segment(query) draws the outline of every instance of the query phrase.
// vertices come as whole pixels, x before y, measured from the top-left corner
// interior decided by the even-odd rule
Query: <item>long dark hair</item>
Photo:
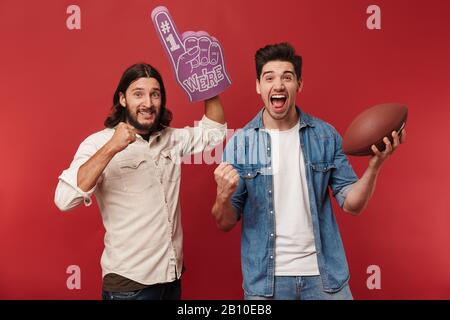
[[[159,131],[169,126],[172,119],[172,112],[166,108],[166,93],[162,78],[159,72],[151,65],[144,63],[139,63],[133,65],[126,69],[121,78],[113,97],[113,104],[110,115],[106,119],[104,122],[105,127],[110,128],[114,128],[118,123],[126,121],[126,109],[120,103],[120,93],[124,94],[132,82],[143,77],[156,79],[160,85],[161,101],[161,105],[159,123],[155,131]]]

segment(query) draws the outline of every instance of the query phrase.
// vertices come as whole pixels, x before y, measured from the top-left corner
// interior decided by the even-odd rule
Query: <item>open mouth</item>
[[[285,105],[287,100],[287,95],[285,94],[274,94],[270,96],[270,101],[276,112],[277,111],[281,111]]]
[[[154,109],[142,109],[138,111],[138,115],[142,116],[144,119],[149,120],[155,116],[156,112]]]

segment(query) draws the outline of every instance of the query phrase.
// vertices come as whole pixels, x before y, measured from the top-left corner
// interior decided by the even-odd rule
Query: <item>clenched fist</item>
[[[109,143],[114,152],[117,153],[125,149],[129,144],[133,143],[136,139],[136,130],[130,125],[126,123],[122,122],[121,122],[116,126],[114,134],[108,143]]]
[[[233,166],[225,162],[223,162],[215,169],[214,174],[217,185],[217,197],[221,198],[221,199],[226,201],[231,198],[237,187],[239,182],[240,177],[238,172],[233,168]]]

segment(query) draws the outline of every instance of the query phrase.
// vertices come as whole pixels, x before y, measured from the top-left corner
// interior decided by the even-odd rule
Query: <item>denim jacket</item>
[[[269,133],[264,128],[261,110],[254,119],[232,137],[225,148],[223,160],[233,165],[240,175],[240,181],[231,201],[239,219],[242,219],[241,252],[241,264],[243,276],[243,286],[245,293],[249,295],[272,296],[274,292],[275,250],[275,219],[272,169],[271,164],[271,142]],[[300,142],[304,157],[311,213],[319,270],[323,283],[324,292],[337,292],[349,281],[349,273],[344,248],[333,212],[328,188],[329,186],[340,207],[344,204],[346,195],[350,188],[358,179],[342,150],[342,139],[333,127],[320,119],[311,116],[298,109],[300,126],[299,130]],[[293,148],[292,152],[300,152]]]

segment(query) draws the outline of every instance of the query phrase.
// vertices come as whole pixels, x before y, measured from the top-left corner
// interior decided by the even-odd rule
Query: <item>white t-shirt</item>
[[[303,153],[301,149],[299,134],[299,123],[292,128],[284,131],[274,130],[268,130],[271,137],[272,147],[272,161],[274,188],[275,225],[276,233],[275,258],[275,276],[308,276],[319,275],[309,201],[305,167]]]

